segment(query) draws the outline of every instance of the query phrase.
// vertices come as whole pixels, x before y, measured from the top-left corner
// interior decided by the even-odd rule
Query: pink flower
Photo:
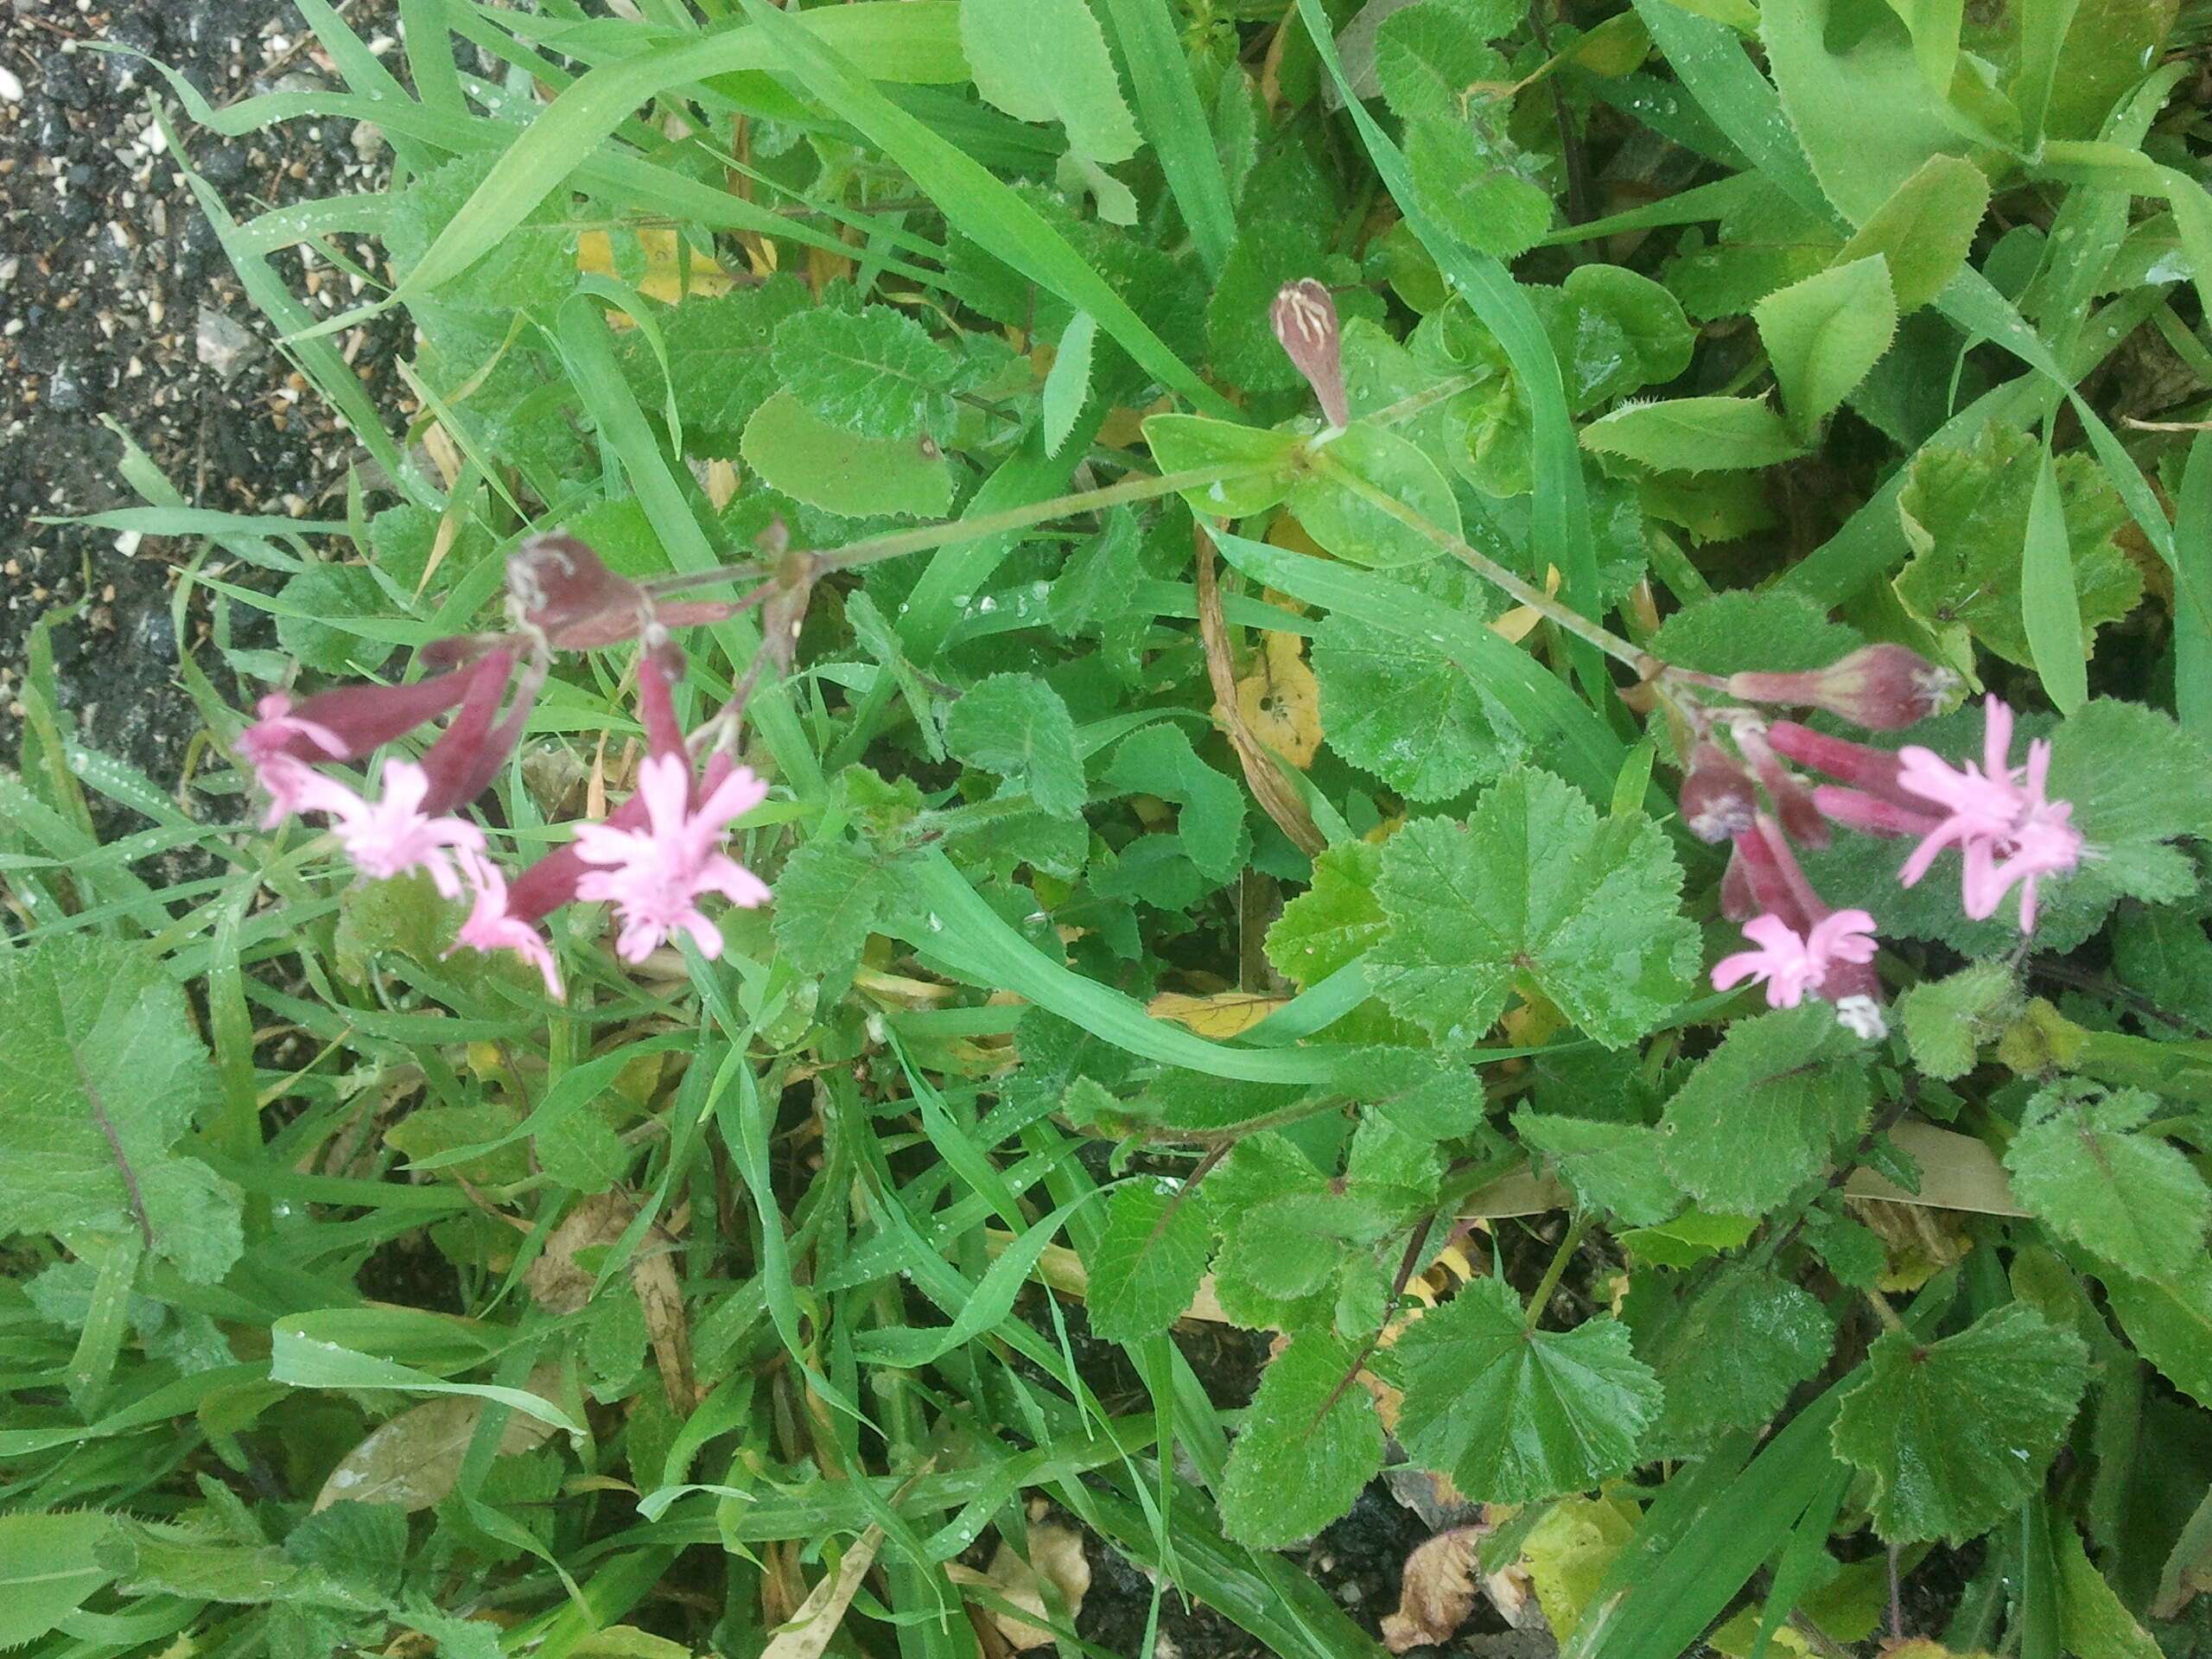
[[[1963,856],[1962,908],[1976,920],[1993,915],[2012,886],[2021,884],[2019,924],[2024,933],[2033,930],[2038,876],[2072,870],[2082,856],[2084,839],[2070,823],[2071,803],[2050,801],[2046,791],[2051,746],[2042,739],[2030,742],[2026,766],[2016,770],[2008,764],[2014,716],[2009,707],[1993,696],[1986,700],[1983,765],[1954,767],[1928,749],[1913,745],[1901,751],[1897,783],[1904,790],[1946,809],[1946,816],[1902,866],[1898,879],[1908,887],[1917,882],[1945,847],[1958,845]]]
[[[272,692],[257,701],[256,722],[239,735],[238,751],[259,771],[278,758],[304,759],[301,748],[320,752],[321,757],[341,758],[346,754],[346,744],[329,726],[295,713],[291,698],[283,692]]]
[[[294,779],[297,810],[327,812],[338,820],[333,829],[358,868],[371,877],[391,878],[417,868],[427,870],[437,891],[446,898],[458,897],[461,887],[446,849],[457,848],[480,854],[485,843],[479,828],[456,817],[429,817],[420,810],[431,783],[421,765],[390,759],[383,764],[381,798],[372,804],[341,782],[302,768],[306,777]]]
[[[254,762],[259,784],[269,796],[270,804],[264,817],[262,828],[273,830],[307,804],[307,798],[315,784],[325,781],[310,766],[283,753],[272,753]]]
[[[742,766],[731,771],[693,810],[690,766],[678,754],[651,756],[640,765],[638,796],[645,799],[647,830],[622,830],[606,823],[587,824],[577,832],[575,855],[587,864],[608,867],[586,873],[577,884],[577,896],[587,901],[609,900],[617,905],[622,921],[617,950],[627,962],[639,963],[679,929],[689,933],[709,958],[720,956],[722,934],[696,907],[695,900],[704,893],[718,892],[734,903],[751,907],[767,901],[769,888],[717,848],[730,822],[766,798],[766,786]]]
[[[474,908],[458,933],[454,949],[464,944],[484,954],[511,948],[539,969],[550,996],[563,1001],[566,997],[550,944],[535,927],[509,912],[507,884],[501,870],[491,861],[472,849],[458,847],[454,855],[474,895]]]
[[[1834,912],[1814,925],[1808,934],[1801,935],[1776,914],[1762,914],[1744,925],[1742,931],[1759,949],[1726,957],[1713,970],[1712,982],[1716,990],[1727,990],[1747,979],[1766,982],[1766,1000],[1771,1007],[1797,1007],[1808,991],[1816,991],[1838,963],[1864,964],[1871,961],[1876,950],[1873,918],[1866,912],[1854,909]]]

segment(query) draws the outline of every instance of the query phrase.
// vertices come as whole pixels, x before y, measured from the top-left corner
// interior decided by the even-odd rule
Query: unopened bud
[[[1312,386],[1328,424],[1335,429],[1349,425],[1350,418],[1340,358],[1340,330],[1336,310],[1327,288],[1313,278],[1305,278],[1283,285],[1269,309],[1273,332],[1293,362]]]
[[[1729,677],[1729,694],[1746,701],[1819,708],[1871,730],[1893,730],[1908,727],[1936,712],[1958,682],[1955,674],[1934,665],[1901,645],[1878,644],[1864,647],[1824,669],[1796,673],[1741,672]]]
[[[1732,758],[1712,742],[1700,742],[1694,752],[1678,798],[1684,824],[1701,841],[1715,844],[1744,833],[1753,826],[1758,804],[1751,779]]]

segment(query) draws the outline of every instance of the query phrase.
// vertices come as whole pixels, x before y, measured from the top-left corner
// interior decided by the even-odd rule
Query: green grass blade
[[[1234,208],[1206,113],[1195,87],[1167,0],[1103,0],[1104,18],[1116,38],[1135,92],[1141,129],[1157,153],[1170,190],[1181,211],[1198,256],[1211,276],[1218,277],[1236,233]]]
[[[2062,511],[2055,465],[2047,448],[2041,454],[2027,520],[2021,572],[2022,621],[2032,658],[2046,694],[2062,715],[2071,715],[2088,699],[2087,665],[2082,649],[2082,627],[2069,537]]]
[[[1203,411],[1221,418],[1236,419],[1236,410],[1175,354],[1110,286],[1012,189],[883,95],[836,50],[765,0],[744,0],[747,13],[783,54],[790,71],[812,95],[848,122],[909,174],[955,226],[1005,263],[1094,318],[1160,383]]]

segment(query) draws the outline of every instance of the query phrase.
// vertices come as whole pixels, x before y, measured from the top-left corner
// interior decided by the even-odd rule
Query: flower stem
[[[917,552],[1027,528],[1061,518],[1148,499],[1269,471],[1272,462],[1236,461],[1126,479],[1115,485],[1059,496],[987,514],[877,537],[815,554],[816,575],[866,565]],[[764,566],[750,563],[658,579],[646,585],[656,596],[708,585],[759,580]]]
[[[1586,1214],[1576,1217],[1560,1242],[1541,1283],[1529,1300],[1524,1331],[1532,1332],[1536,1328],[1570,1262],[1590,1229],[1592,1218]]]
[[[1631,642],[1602,627],[1454,536],[1335,460],[1325,448],[1311,451],[1310,462],[1314,470],[1375,506],[1456,557],[1481,577],[1569,633],[1646,677],[1661,665]]]

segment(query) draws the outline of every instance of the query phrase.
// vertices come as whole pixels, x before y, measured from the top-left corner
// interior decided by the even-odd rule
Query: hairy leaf
[[[1637,812],[1600,819],[1586,800],[1551,774],[1523,768],[1510,773],[1487,791],[1465,829],[1443,819],[1418,819],[1386,843],[1378,893],[1393,931],[1370,959],[1370,980],[1393,1008],[1453,1045],[1473,1042],[1494,1022],[1522,976],[1588,1033],[1609,1046],[1622,1046],[1654,1027],[1688,988],[1697,944],[1694,930],[1677,912],[1680,871],[1656,825]]]
[[[1059,818],[1077,817],[1088,795],[1073,723],[1060,696],[1041,680],[1018,674],[999,674],[980,682],[953,703],[944,732],[947,748],[963,761],[1005,778],[1009,791],[1026,791],[1040,810]]]
[[[1874,1477],[1873,1518],[1882,1537],[1893,1543],[1974,1537],[2001,1520],[2036,1490],[2076,1408],[2087,1376],[2087,1351],[2079,1336],[2050,1325],[2023,1302],[1997,1307],[1955,1336],[1928,1344],[1899,1330],[1879,1337],[1867,1356],[1870,1375],[1845,1395],[1833,1433],[1837,1454]]]
[[[1185,1312],[1198,1290],[1210,1249],[1210,1221],[1199,1192],[1181,1195],[1179,1185],[1139,1178],[1116,1186],[1109,1196],[1104,1228],[1087,1262],[1090,1277],[1086,1304],[1093,1332],[1106,1341],[1135,1342],[1164,1331]]]
[[[42,1232],[69,1238],[134,1234],[194,1282],[213,1282],[226,1273],[242,1249],[239,1195],[233,1186],[175,1145],[216,1097],[216,1073],[192,1026],[182,992],[145,950],[86,935],[60,935],[16,949],[0,959],[0,1032],[6,1033],[6,1056],[0,1063],[0,1233]]]
[[[940,442],[950,436],[960,365],[911,318],[887,306],[870,306],[852,313],[822,305],[789,316],[775,328],[772,367],[778,381],[819,421],[863,438],[906,440],[927,433]]]
[[[1526,1330],[1523,1307],[1510,1286],[1494,1276],[1466,1284],[1452,1300],[1413,1325],[1394,1350],[1406,1376],[1399,1435],[1416,1465],[1449,1476],[1464,1498],[1477,1502],[1521,1503],[1588,1490],[1631,1467],[1641,1433],[1661,1407],[1661,1388],[1649,1369],[1631,1353],[1627,1329],[1611,1318],[1593,1319],[1565,1332]]]
[[[1357,1352],[1349,1343],[1324,1332],[1300,1333],[1270,1363],[1230,1452],[1220,1496],[1224,1528],[1232,1537],[1255,1548],[1282,1548],[1310,1535],[1348,1510],[1363,1486],[1381,1470],[1384,1434],[1369,1390],[1352,1376]]]
[[[2064,1084],[2047,1086],[2030,1101],[2022,1127],[2005,1150],[2004,1160],[2018,1201],[2055,1230],[2132,1275],[2158,1278],[2201,1255],[2212,1204],[2204,1179],[2180,1151],[2162,1139],[2134,1133],[2161,1109],[2157,1098],[2136,1088],[2110,1093]]]
[[[1704,1060],[1668,1105],[1660,1128],[1668,1169],[1685,1189],[1708,1207],[1763,1215],[1820,1171],[1835,1144],[1863,1128],[1872,1100],[1864,1042],[1840,1026],[1829,1005],[1810,998],[1798,1007],[1735,1021],[1720,1047]]]

